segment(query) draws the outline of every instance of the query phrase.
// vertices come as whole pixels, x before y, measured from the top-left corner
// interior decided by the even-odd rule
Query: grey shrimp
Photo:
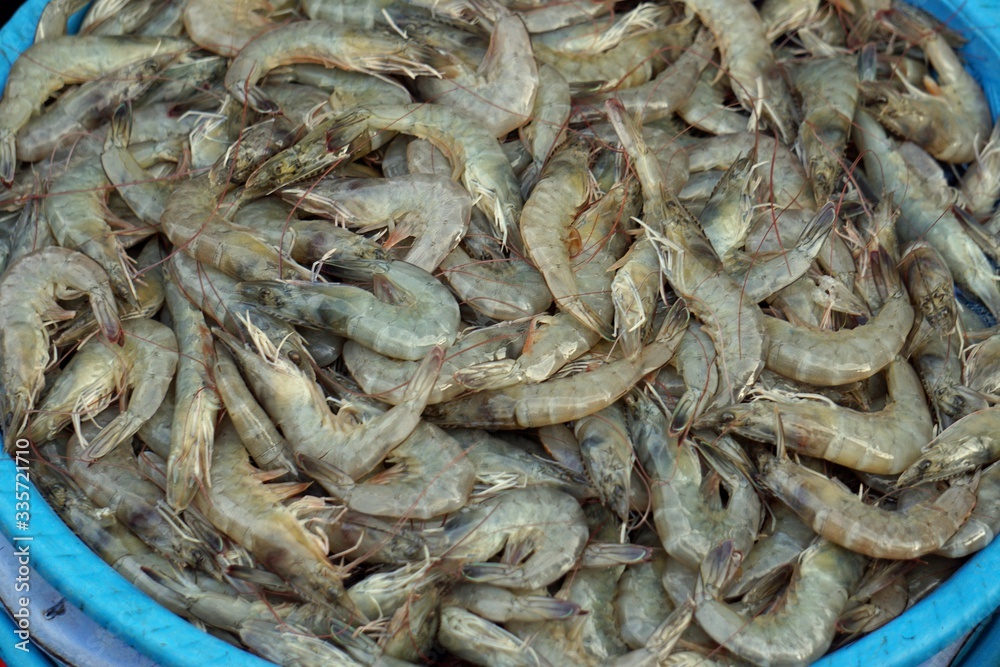
[[[50,362],[47,325],[54,321],[68,319],[75,314],[62,308],[56,302],[86,294],[103,336],[112,343],[120,342],[123,333],[108,275],[97,263],[79,252],[57,247],[48,247],[23,257],[8,267],[0,282],[0,415],[8,448],[13,442],[12,436],[22,431],[36,399],[44,386],[44,373]]]

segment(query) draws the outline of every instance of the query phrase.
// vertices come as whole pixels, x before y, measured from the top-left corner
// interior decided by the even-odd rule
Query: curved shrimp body
[[[461,336],[446,352],[441,371],[428,399],[429,405],[448,401],[467,391],[499,388],[523,381],[524,375],[515,358],[520,352],[527,327],[527,323],[519,323],[480,328]],[[352,376],[366,393],[391,404],[398,404],[403,400],[409,380],[419,362],[389,359],[351,340],[344,345],[343,359]]]
[[[53,235],[60,246],[80,251],[101,265],[107,274],[116,295],[127,304],[135,306],[135,293],[127,257],[118,236],[113,233],[106,219],[107,201],[109,181],[98,159],[81,158],[62,174],[53,180],[43,204],[43,211]]]
[[[583,300],[571,265],[569,243],[571,226],[580,211],[588,202],[592,187],[591,176],[587,166],[588,150],[582,143],[574,141],[562,146],[548,161],[523,208],[520,220],[520,230],[526,251],[543,276],[558,307],[572,315],[586,326],[609,340],[612,336],[610,323],[600,320],[592,308]]]
[[[667,188],[660,165],[648,148],[638,130],[620,107],[609,100],[608,107],[609,116],[626,150],[634,160],[643,190],[647,235],[664,255],[666,279],[703,324],[704,330],[714,341],[723,375],[721,391],[716,400],[738,402],[753,383],[763,368],[767,344],[764,315],[756,304],[749,301],[743,291],[723,269],[723,265],[697,221]]]
[[[327,267],[350,279],[371,281],[376,294],[351,285],[297,281],[262,281],[241,283],[237,289],[245,302],[294,324],[331,331],[393,358],[408,360],[421,360],[434,346],[449,346],[455,339],[460,318],[458,304],[448,289],[429,273],[405,262],[357,259],[342,261]]]
[[[542,273],[521,257],[513,256],[478,261],[469,256],[461,247],[455,247],[440,263],[442,276],[464,303],[473,309],[494,320],[505,321],[515,320],[545,312],[552,303],[552,297]]]
[[[401,74],[413,78],[417,76],[441,76],[436,66],[448,64],[447,58],[432,49],[412,43],[389,31],[366,30],[360,27],[324,21],[300,21],[287,24],[264,33],[247,43],[231,63],[225,77],[225,87],[234,98],[260,112],[275,113],[279,109],[256,85],[268,72],[280,66],[303,62],[319,63],[326,66],[372,74]]]
[[[427,412],[427,418],[442,425],[481,428],[513,429],[544,426],[578,419],[607,407],[626,394],[643,376],[667,363],[679,344],[688,321],[687,312],[678,301],[668,313],[656,338],[633,359],[621,359],[601,364],[598,369],[536,384],[520,384],[502,389],[479,392],[468,397],[431,407]]]
[[[884,475],[898,474],[911,465],[920,455],[921,450],[932,438],[933,424],[919,377],[906,361],[897,358],[887,367],[889,401],[882,411],[875,413],[863,413],[818,401],[769,400],[733,406],[724,409],[725,416],[734,419],[728,427],[741,435],[772,443],[779,441],[778,428],[787,443],[796,451],[846,466],[852,469]]]
[[[795,70],[794,85],[804,103],[803,116],[799,131],[799,139],[804,153],[807,170],[818,203],[827,202],[835,187],[842,169],[841,165],[858,99],[858,79],[857,68],[853,58],[843,57],[807,60],[803,65]]]
[[[433,271],[464,236],[468,228],[473,201],[465,189],[447,178],[430,174],[410,174],[391,178],[369,179],[323,179],[306,188],[287,188],[281,193],[284,198],[301,209],[325,215],[365,232],[382,227],[388,227],[391,235],[383,241],[383,247],[389,248],[400,240],[411,236],[415,239],[402,260],[428,271]]]
[[[878,558],[905,560],[916,558],[940,548],[960,527],[968,517],[976,502],[975,487],[978,480],[958,479],[947,490],[908,507],[904,510],[890,511],[866,504],[843,485],[786,459],[780,459],[767,455],[760,464],[760,482],[794,511],[820,535],[855,552]]]
[[[403,403],[360,424],[349,418],[351,410],[345,409],[334,416],[315,381],[283,356],[280,351],[261,331],[250,325],[250,335],[261,354],[247,350],[233,336],[216,329],[216,334],[230,349],[240,364],[249,385],[284,435],[294,453],[309,456],[331,465],[353,478],[368,472],[390,451],[408,437],[417,426],[428,395],[439,370],[443,354],[440,348],[434,348],[414,374]]]
[[[201,554],[201,546],[186,531],[185,522],[165,508],[163,491],[142,473],[130,446],[118,448],[100,460],[88,463],[80,457],[83,444],[77,436],[70,440],[67,461],[69,475],[98,507],[107,508],[114,516],[152,548],[162,555],[185,564],[194,565]],[[82,435],[92,436],[107,424],[111,411],[98,416],[94,425],[86,424],[81,427]]]
[[[583,551],[589,533],[585,517],[577,499],[560,491],[545,486],[508,491],[486,500],[473,508],[453,514],[446,520],[444,530],[451,547],[445,557],[464,561],[463,574],[469,580],[508,588],[533,589],[549,585],[571,569]],[[514,557],[504,562],[468,562],[478,560],[484,561],[506,545],[506,554]],[[520,558],[530,552],[525,560]]]
[[[837,629],[837,618],[846,607],[852,590],[862,577],[866,559],[825,540],[820,540],[808,548],[799,559],[792,578],[776,610],[749,618],[722,601],[722,581],[726,571],[740,560],[731,543],[725,543],[708,554],[701,568],[697,589],[695,617],[705,631],[728,650],[755,665],[774,667],[810,664],[829,648]]]
[[[872,268],[891,274],[882,279],[896,290],[872,319],[865,324],[850,330],[826,331],[809,330],[772,317],[765,318],[765,327],[770,343],[766,359],[768,368],[795,380],[821,386],[834,386],[864,379],[874,374],[889,364],[901,350],[913,323],[914,312],[907,295],[895,276],[895,268],[883,264],[890,263],[887,256],[878,261],[884,266]]]
[[[80,420],[85,417],[90,418],[108,407],[131,367],[131,359],[125,355],[119,346],[110,344],[102,338],[96,337],[90,339],[78,349],[46,393],[27,429],[28,437],[37,444],[52,440],[61,429],[72,421],[79,430]]]
[[[309,272],[249,231],[231,225],[218,210],[226,186],[217,184],[212,174],[204,174],[177,185],[169,198],[161,216],[162,231],[175,246],[201,262],[217,268],[227,275],[244,280],[262,280],[282,278],[308,278]]]
[[[474,664],[488,665],[492,667],[551,667],[551,663],[529,646],[520,638],[488,620],[456,606],[444,606],[441,611],[440,626],[438,632],[438,640],[442,646],[461,658],[469,660]]]
[[[530,119],[535,97],[539,87],[539,73],[528,32],[522,20],[516,14],[506,14],[497,21],[491,32],[489,46],[478,68],[474,72],[463,69],[457,76],[439,79],[427,77],[418,79],[417,86],[425,100],[456,109],[477,120],[495,136],[501,138],[524,125]]]
[[[32,162],[42,160],[58,152],[60,147],[72,142],[73,138],[84,135],[93,130],[106,115],[118,104],[141,95],[157,81],[157,75],[167,62],[175,57],[171,53],[146,60],[137,61],[98,79],[84,83],[73,91],[64,94],[47,108],[44,114],[34,117],[17,133],[16,146],[19,159]]]
[[[558,69],[546,64],[540,64],[538,68],[539,85],[530,114],[530,120],[520,128],[519,135],[522,142],[528,149],[532,157],[532,163],[526,170],[522,178],[522,194],[527,197],[534,185],[548,157],[562,141],[565,136],[565,129],[570,117],[571,105],[571,94],[569,85]]]
[[[375,516],[400,517],[416,519],[427,519],[458,510],[465,505],[472,490],[476,474],[475,467],[465,455],[461,446],[442,429],[422,421],[404,441],[387,454],[386,462],[388,467],[375,475],[357,483],[349,476],[331,470],[304,465],[306,473],[311,475],[333,496],[341,500],[352,510]]]
[[[215,344],[214,366],[212,374],[220,401],[257,467],[266,470],[282,469],[294,475],[297,469],[290,453],[289,445],[277,430],[270,418],[256,400],[246,385],[232,357],[224,346]]]
[[[994,125],[988,142],[978,153],[961,178],[961,190],[973,216],[980,220],[985,220],[990,218],[1000,194],[1000,123]]]
[[[744,108],[762,114],[786,145],[793,142],[796,130],[794,103],[778,67],[758,11],[749,0],[730,2],[722,0],[685,0],[685,4],[694,11],[714,35],[725,67],[732,82],[733,91]]]
[[[1000,465],[992,464],[980,473],[976,505],[965,524],[935,553],[952,558],[960,558],[975,552],[990,544],[1000,530],[1000,519],[996,511],[1000,498]]]
[[[170,185],[154,179],[139,162],[128,148],[132,130],[132,119],[130,105],[122,104],[114,111],[101,154],[101,164],[108,180],[140,219],[149,224],[158,224],[171,191]]]
[[[45,40],[30,47],[12,66],[0,104],[0,181],[9,186],[13,180],[17,161],[15,135],[51,95],[66,85],[98,78],[128,64],[169,53],[178,54],[189,48],[191,43],[185,39],[164,37],[104,37],[92,36],[63,36]]]
[[[908,164],[902,151],[896,149],[881,126],[868,114],[859,110],[855,118],[854,139],[863,153],[866,173],[876,191],[906,193],[899,203],[901,212],[896,227],[901,242],[926,241],[940,253],[957,284],[977,297],[995,317],[1000,314],[1000,293],[991,264],[980,248],[964,229],[960,221],[950,210],[951,202],[946,194],[927,183],[922,183],[917,171]]]
[[[466,188],[478,201],[477,206],[493,224],[505,244],[509,235],[515,233],[523,202],[519,186],[511,165],[495,137],[479,123],[458,111],[434,104],[414,104],[410,105],[382,105],[353,110],[344,120],[348,141],[341,141],[332,129],[329,144],[331,150],[355,140],[360,130],[375,138],[389,130],[412,135],[430,142],[447,156],[454,168],[453,177],[460,178]]]
[[[123,335],[113,293],[106,272],[95,262],[77,251],[56,247],[48,247],[23,257],[9,266],[0,281],[0,397],[0,420],[8,443],[13,443],[12,437],[23,429],[29,413],[44,384],[44,372],[50,361],[47,323],[70,318],[74,314],[59,307],[57,300],[74,298],[82,294],[88,295],[91,308],[105,338],[117,343]]]
[[[688,567],[696,567],[713,546],[722,540],[732,540],[741,552],[747,552],[754,542],[761,515],[761,503],[750,482],[730,466],[716,465],[730,490],[729,506],[722,508],[720,502],[705,496],[700,460],[690,440],[678,444],[677,437],[667,436],[667,417],[652,400],[640,394],[633,394],[629,399],[629,424],[638,457],[652,480],[650,493],[657,532],[668,554]]]
[[[1000,460],[1000,431],[996,427],[996,421],[1000,413],[1000,405],[983,409],[963,417],[943,431],[925,446],[925,453],[900,475],[896,485],[902,487],[948,479]]]
[[[185,509],[199,489],[210,484],[209,471],[216,419],[221,403],[213,377],[214,355],[214,340],[201,310],[184,295],[174,281],[168,281],[165,286],[166,298],[179,348],[179,358],[175,388],[176,403],[172,428],[170,455],[167,462],[167,501],[177,512]]]
[[[978,152],[986,142],[992,127],[989,105],[981,86],[966,69],[945,38],[936,31],[930,30],[920,44],[938,76],[936,80],[926,77],[924,82],[931,92],[925,92],[907,84],[907,94],[902,94],[887,85],[866,82],[862,84],[861,93],[884,99],[884,103],[878,105],[878,119],[892,130],[919,145],[939,160],[959,164],[975,160]]]
[[[714,38],[709,30],[701,28],[696,35],[693,44],[684,50],[676,61],[649,81],[641,85],[605,93],[587,99],[586,103],[596,105],[611,96],[620,101],[631,114],[640,118],[644,124],[670,116],[676,112],[693,92],[701,74],[711,61],[715,46]],[[575,114],[574,119],[597,118],[599,106],[583,107]],[[653,6],[643,5],[648,8]]]
[[[124,377],[126,385],[132,388],[127,409],[119,414],[92,439],[82,455],[87,460],[95,460],[103,456],[134,435],[145,421],[152,417],[167,393],[173,379],[178,361],[177,342],[172,329],[158,322],[147,319],[128,320],[122,324],[124,339],[121,352],[129,371]]]
[[[267,15],[275,8],[269,0],[254,0],[250,2],[246,0],[191,0],[185,4],[183,14],[184,27],[189,37],[202,49],[230,58],[237,56],[244,46],[260,34],[276,25]]]
[[[605,91],[614,88],[628,89],[648,83],[662,68],[660,53],[689,48],[696,28],[689,22],[680,21],[670,23],[662,27],[628,37],[620,43],[600,53],[570,52],[559,51],[539,43],[535,43],[535,55],[538,61],[559,69],[572,88],[583,89],[589,92]]]
[[[262,565],[283,578],[305,599],[321,603],[335,603],[344,596],[343,573],[327,560],[327,545],[325,539],[307,530],[288,507],[282,504],[282,494],[271,490],[254,475],[255,471],[247,459],[247,453],[230,423],[223,422],[217,430],[212,456],[211,475],[213,484],[205,493],[195,495],[194,505],[216,528],[249,551]]]

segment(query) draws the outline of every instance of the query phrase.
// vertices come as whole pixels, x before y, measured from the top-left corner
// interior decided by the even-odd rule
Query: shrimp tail
[[[8,129],[0,129],[0,180],[7,188],[11,187],[14,177],[17,161],[15,135]]]
[[[82,457],[84,461],[94,461],[104,456],[112,451],[120,444],[136,433],[145,420],[127,410],[113,419],[96,437],[92,439],[89,445],[84,451]]]
[[[120,345],[124,344],[124,337],[121,322],[117,311],[116,302],[113,300],[107,300],[96,295],[91,295],[90,302],[91,308],[102,333],[109,342]]]
[[[355,484],[352,477],[335,466],[320,459],[306,454],[298,453],[296,459],[300,468],[305,474],[319,482],[328,493],[340,499],[344,499],[349,496]]]
[[[179,512],[187,508],[200,488],[212,485],[209,474],[212,446],[215,428],[214,417],[216,410],[204,409],[199,404],[207,392],[201,392],[185,417],[181,441],[185,445],[176,451],[172,450],[167,466],[167,503]]]
[[[436,345],[426,355],[412,376],[403,398],[403,403],[420,402],[425,403],[436,383],[444,358],[445,350],[444,346]]]
[[[701,564],[695,591],[695,601],[703,600],[721,596],[722,591],[737,572],[742,561],[742,554],[734,549],[733,540],[725,540],[706,555]]]

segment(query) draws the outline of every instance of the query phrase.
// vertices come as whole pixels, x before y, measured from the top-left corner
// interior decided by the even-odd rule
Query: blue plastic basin
[[[44,502],[38,489],[31,487],[32,566],[67,599],[144,654],[165,666],[210,665],[252,667],[272,665],[198,630],[151,600],[93,554]],[[886,626],[819,660],[816,667],[916,667],[968,633],[1000,606],[1000,584],[995,573],[1000,571],[1000,539],[974,556],[934,592]],[[1000,110],[1000,0],[910,0],[910,4],[926,9],[970,39],[963,51],[969,69],[985,88],[995,118]],[[0,86],[4,85],[11,64],[33,41],[34,30],[47,0],[29,0],[0,32]],[[20,534],[14,527],[15,464],[9,457],[0,453],[0,528],[8,535]],[[995,665],[1000,659],[1000,646],[988,654]]]

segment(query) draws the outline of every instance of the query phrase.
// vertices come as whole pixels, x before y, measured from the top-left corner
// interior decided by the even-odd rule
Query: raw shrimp
[[[473,200],[465,189],[446,178],[434,175],[410,174],[393,178],[369,179],[323,179],[305,188],[286,188],[282,193],[283,198],[301,209],[330,217],[364,233],[382,227],[388,227],[390,233],[381,245],[387,249],[407,237],[413,237],[414,241],[402,259],[429,272],[434,270],[459,242],[468,229]]]
[[[906,560],[916,558],[940,548],[964,524],[975,504],[977,479],[960,478],[953,481],[947,490],[901,510],[892,511],[866,504],[840,483],[784,458],[761,456],[759,481],[794,511],[820,535],[855,552],[875,558]]]
[[[336,605],[339,601],[352,606],[345,597],[343,584],[344,572],[327,559],[327,544],[324,538],[306,529],[296,517],[293,509],[283,504],[284,494],[278,489],[269,488],[257,477],[235,430],[230,423],[223,421],[216,430],[211,469],[212,485],[204,494],[196,494],[194,504],[220,531],[247,549],[264,566],[287,581],[303,598],[316,602]]]
[[[524,374],[517,362],[527,328],[527,323],[505,324],[479,328],[461,335],[455,343],[447,349],[441,371],[428,399],[428,405],[448,401],[469,390],[495,389],[524,381]],[[406,391],[407,383],[419,362],[391,359],[349,340],[343,348],[343,359],[352,376],[366,393],[391,404],[399,404]]]
[[[584,100],[587,106],[583,106],[574,114],[574,120],[595,119],[602,113],[600,103],[612,97],[620,101],[629,113],[640,118],[644,124],[671,116],[686,102],[694,90],[703,70],[710,64],[715,47],[714,37],[708,29],[702,27],[696,35],[693,44],[684,50],[676,61],[648,82],[641,85],[604,93]],[[745,123],[740,129],[745,129]]]
[[[427,411],[427,419],[444,425],[488,428],[511,429],[543,426],[574,420],[596,412],[610,405],[626,394],[643,376],[668,362],[677,348],[688,321],[687,310],[677,301],[667,314],[655,340],[645,346],[635,359],[622,359],[603,363],[595,370],[536,384],[520,384],[502,389],[479,392],[468,397],[430,407]]]
[[[461,608],[454,606],[444,606],[441,611],[440,626],[438,632],[438,642],[456,655],[477,664],[493,667],[552,667],[551,663],[526,644],[520,638],[497,625]]]
[[[455,511],[464,506],[472,490],[476,470],[457,442],[443,430],[431,424],[420,423],[406,439],[386,455],[387,469],[356,483],[351,477],[318,460],[300,456],[300,462],[306,473],[316,479],[328,493],[344,502],[350,509],[375,516],[402,517],[417,519],[425,519]]]
[[[569,243],[572,222],[588,202],[592,189],[592,177],[587,165],[588,148],[580,142],[572,140],[563,144],[548,161],[524,206],[520,220],[520,229],[526,251],[535,265],[542,274],[557,306],[572,315],[589,328],[609,339],[612,335],[609,322],[601,321],[593,310],[581,297],[571,265]]]
[[[287,257],[283,257],[276,248],[264,242],[248,230],[232,226],[219,211],[221,198],[226,188],[225,173],[217,173],[213,171],[193,178],[175,187],[161,215],[162,231],[177,248],[199,261],[217,268],[228,275],[243,280],[264,280],[276,278],[308,278],[310,272]]]
[[[293,475],[297,472],[288,444],[246,386],[234,361],[225,347],[216,342],[213,375],[216,390],[229,417],[257,466],[263,470],[284,470]]]
[[[717,68],[709,66],[704,69],[689,96],[678,105],[677,115],[692,126],[714,135],[723,135],[740,133],[746,131],[750,117],[724,103],[726,91],[721,88],[725,79]]]
[[[715,349],[711,339],[705,334],[697,323],[692,323],[685,335],[672,362],[680,372],[684,380],[685,389],[683,394],[679,397],[671,415],[669,429],[673,434],[685,434],[693,423],[702,413],[709,399],[717,393],[719,380]]]
[[[919,378],[908,362],[897,358],[887,368],[888,399],[884,410],[874,413],[863,413],[816,400],[788,399],[781,396],[722,409],[722,417],[737,434],[772,443],[779,441],[779,428],[791,448],[808,456],[819,457],[856,470],[885,475],[898,474],[911,465],[920,455],[920,450],[932,439],[933,423]]]
[[[888,137],[880,125],[866,112],[859,110],[856,115],[853,136],[863,154],[866,173],[876,192],[907,193],[898,203],[901,212],[896,226],[901,242],[906,243],[921,240],[928,242],[939,252],[950,270],[956,284],[976,296],[996,318],[1000,314],[1000,291],[992,265],[979,247],[964,229],[955,214],[951,212],[949,196],[941,187],[934,187],[919,175],[917,169],[909,164],[902,153]],[[943,185],[945,179],[939,178],[939,182]]]
[[[759,13],[749,0],[730,2],[719,0],[684,0],[687,7],[696,13],[714,35],[735,94],[742,106],[756,116],[765,118],[786,145],[794,140],[796,131],[795,108],[791,95],[777,65]]]
[[[638,130],[620,107],[609,101],[607,106],[610,118],[627,152],[634,161],[643,187],[646,234],[663,254],[662,260],[667,280],[703,324],[704,330],[714,341],[722,373],[720,393],[715,400],[731,403],[740,401],[763,368],[768,346],[764,315],[756,304],[749,301],[740,287],[723,271],[723,266],[697,221],[667,188],[659,164],[650,153]]]
[[[412,360],[422,359],[434,346],[449,346],[456,338],[459,319],[459,308],[452,294],[431,274],[406,262],[357,259],[350,259],[327,264],[326,268],[344,278],[371,282],[374,294],[362,288],[349,285],[300,281],[258,281],[241,283],[237,288],[244,302],[294,324],[331,331],[393,358]]]
[[[902,487],[948,479],[994,462],[1000,458],[1000,432],[994,423],[1000,414],[1000,405],[983,409],[963,417],[943,431],[924,447],[924,454],[899,476],[897,486]]]
[[[822,386],[835,386],[867,378],[887,366],[900,351],[913,323],[914,313],[908,297],[888,256],[882,251],[872,256],[871,261],[875,281],[890,291],[889,298],[878,313],[868,323],[850,330],[826,331],[814,331],[771,317],[765,318],[765,327],[770,343],[766,358],[768,368],[796,380]]]
[[[958,317],[958,306],[955,299],[952,275],[940,254],[929,244],[922,242],[914,242],[907,247],[900,261],[900,271],[906,284],[907,290],[914,305],[937,335],[947,337],[955,328]]]
[[[206,556],[205,545],[200,544],[185,521],[166,507],[163,491],[141,473],[131,446],[120,447],[100,460],[89,463],[80,458],[86,442],[80,436],[92,437],[107,425],[115,411],[106,411],[92,424],[83,425],[79,436],[71,438],[67,450],[68,473],[90,499],[99,507],[106,509],[147,544],[168,559],[190,567]]]
[[[167,183],[154,179],[135,158],[128,148],[131,139],[132,127],[132,113],[130,104],[122,104],[115,109],[110,126],[105,137],[104,147],[101,153],[101,164],[107,179],[141,220],[149,224],[158,224],[172,189]]]
[[[942,35],[928,26],[928,31],[917,38],[936,73],[936,78],[925,77],[924,82],[928,93],[902,80],[907,94],[899,93],[892,84],[866,81],[861,83],[861,92],[868,102],[875,102],[872,109],[878,120],[894,132],[918,144],[939,160],[957,164],[973,161],[987,140],[992,126],[989,106],[981,86],[967,70]]]
[[[107,202],[110,184],[98,158],[94,159],[99,150],[96,140],[86,139],[76,147],[80,150],[68,169],[52,181],[43,203],[43,212],[55,239],[61,247],[80,251],[101,265],[107,274],[116,295],[130,306],[135,306],[135,293],[132,281],[132,270],[120,236],[112,231],[108,221]]]
[[[996,511],[1000,500],[1000,464],[992,464],[982,471],[977,492],[976,506],[969,518],[956,534],[951,537],[936,553],[951,558],[961,558],[977,551],[990,544],[1000,530],[1000,514]]]
[[[961,190],[972,214],[979,220],[985,220],[991,216],[998,198],[1000,198],[1000,123],[996,123],[990,135],[988,143],[978,152],[961,179]]]
[[[503,257],[478,261],[469,256],[462,247],[456,247],[440,263],[442,276],[464,303],[491,319],[502,321],[518,320],[525,317],[544,313],[552,303],[552,296],[541,273],[523,258],[517,256]]]
[[[633,392],[628,399],[630,429],[638,457],[650,477],[653,516],[661,541],[668,554],[688,567],[696,567],[715,544],[724,539],[733,540],[741,552],[747,552],[753,544],[761,518],[761,503],[751,483],[733,466],[717,456],[713,457],[713,466],[724,481],[729,491],[729,499],[726,508],[713,496],[719,493],[718,487],[710,494],[705,493],[701,462],[692,441],[678,442],[676,436],[669,436],[666,416],[653,400],[640,393]],[[715,446],[709,443],[703,451]]]
[[[130,37],[122,38],[90,36],[63,36],[45,40],[30,47],[16,60],[11,68],[0,104],[0,182],[9,187],[13,181],[17,161],[15,135],[50,96],[64,86],[97,78],[128,64],[166,53],[179,54],[189,48],[191,43],[185,39],[164,37]]]
[[[45,159],[73,140],[95,129],[101,119],[119,103],[141,95],[156,82],[158,73],[175,55],[168,54],[129,64],[98,79],[84,83],[71,92],[67,92],[45,110],[44,114],[32,118],[16,135],[18,159],[26,161],[36,161]]]
[[[635,458],[622,407],[617,401],[603,409],[574,421],[574,433],[579,440],[581,453],[587,472],[603,502],[614,510],[623,521],[627,520],[630,505],[632,473]]]
[[[481,124],[500,139],[524,125],[530,119],[536,93],[540,87],[538,67],[535,60],[529,35],[522,20],[514,14],[506,14],[493,26],[488,50],[475,72],[460,66],[458,75],[445,78],[424,77],[417,80],[417,88],[425,100],[461,111]]]
[[[533,621],[565,619],[581,613],[580,606],[575,602],[548,596],[517,593],[506,588],[484,584],[460,583],[452,588],[442,603],[446,606],[457,606],[468,610],[488,620],[497,622],[516,621]]]
[[[216,336],[229,347],[241,366],[247,382],[287,440],[293,453],[306,455],[322,460],[352,477],[359,477],[368,472],[382,460],[386,454],[406,439],[417,426],[428,395],[439,370],[443,354],[441,348],[433,348],[415,373],[403,402],[384,413],[361,424],[355,417],[356,409],[346,405],[335,415],[328,406],[325,398],[315,380],[282,356],[279,348],[258,329],[251,325],[247,327],[259,353],[248,350],[233,336],[221,330],[215,330]]]
[[[260,34],[280,24],[269,18],[276,8],[270,0],[190,0],[184,6],[183,18],[186,31],[192,40],[203,49],[230,58],[235,57],[251,41]]]
[[[271,70],[281,66],[299,62],[310,62],[372,74],[401,74],[413,78],[417,76],[441,76],[438,67],[448,65],[448,57],[430,48],[409,42],[393,33],[376,29],[371,30],[324,21],[298,21],[281,26],[262,34],[248,42],[231,63],[225,77],[225,87],[236,100],[264,113],[274,113],[279,110],[272,101],[265,98],[257,83]]]
[[[737,568],[742,554],[729,542],[724,542],[708,554],[701,566],[696,595],[695,617],[701,627],[728,650],[756,665],[807,665],[827,651],[837,630],[836,621],[847,605],[850,592],[863,574],[865,559],[826,540],[819,540],[804,552],[796,565],[792,580],[783,594],[783,600],[776,610],[750,618],[735,611],[722,600],[728,574]]]
[[[810,60],[795,70],[794,79],[795,87],[804,102],[803,117],[799,131],[799,139],[806,167],[818,203],[824,203],[830,198],[843,170],[842,161],[858,99],[858,75],[854,59],[844,56]]]
[[[471,511],[463,510],[453,514],[446,520],[444,529],[450,547],[445,558],[463,560],[462,572],[471,581],[511,588],[528,589],[543,587],[557,580],[573,566],[583,551],[589,533],[583,512],[577,500],[562,492],[545,487],[511,490],[485,500]],[[500,562],[473,562],[477,558],[485,560],[506,545],[505,558]]]
[[[83,293],[88,296],[91,308],[105,338],[114,344],[122,339],[122,330],[108,276],[98,264],[81,253],[58,247],[48,247],[26,256],[9,266],[0,281],[0,407],[0,416],[8,448],[14,441],[13,436],[23,430],[30,411],[45,382],[44,373],[50,361],[47,325],[54,321],[69,319],[74,313],[59,306],[57,300],[72,299]]]
[[[170,387],[178,361],[177,343],[173,330],[157,321],[136,318],[122,323],[124,339],[121,352],[130,370],[124,377],[125,386],[132,388],[127,409],[119,414],[98,435],[93,438],[83,452],[83,459],[90,461],[100,458],[134,435],[138,430],[156,411]]]
[[[382,105],[355,110],[334,120],[334,124],[328,131],[327,145],[335,152],[341,146],[349,145],[360,136],[376,137],[392,131],[412,135],[430,142],[447,156],[453,165],[453,178],[460,178],[468,191],[477,199],[477,206],[493,224],[505,245],[510,235],[516,235],[517,225],[523,202],[518,184],[511,165],[495,137],[477,122],[447,107],[430,104]]]
[[[566,126],[570,118],[571,96],[569,84],[556,68],[546,64],[540,64],[538,68],[539,87],[530,113],[531,119],[518,130],[521,141],[530,151],[533,163],[526,169],[522,179],[521,192],[526,199],[535,184],[548,157],[565,138]]]
[[[170,455],[167,462],[167,501],[176,511],[184,511],[200,488],[210,485],[209,472],[216,419],[221,403],[213,375],[214,359],[214,343],[211,332],[199,307],[188,299],[173,280],[168,280],[165,285],[166,299],[179,349],[179,357],[175,387],[175,410],[172,424]]]
[[[482,498],[502,492],[510,488],[526,488],[540,486],[552,487],[578,498],[590,497],[592,492],[584,476],[552,460],[542,452],[519,441],[513,442],[501,438],[486,431],[473,429],[452,429],[447,432],[459,442],[467,457],[475,467],[478,486],[476,496]]]

